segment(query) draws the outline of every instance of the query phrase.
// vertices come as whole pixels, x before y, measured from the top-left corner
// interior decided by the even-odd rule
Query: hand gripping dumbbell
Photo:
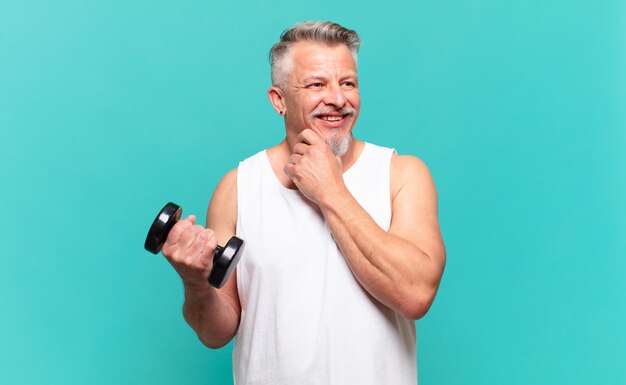
[[[234,270],[241,256],[244,246],[244,241],[238,237],[232,236],[224,247],[218,245],[214,251],[213,262],[213,267],[208,280],[209,284],[214,287],[219,288],[223,286]],[[150,228],[145,243],[145,249],[154,254],[158,254],[164,244],[171,229],[180,219],[182,212],[182,207],[170,202],[164,206],[155,219]]]

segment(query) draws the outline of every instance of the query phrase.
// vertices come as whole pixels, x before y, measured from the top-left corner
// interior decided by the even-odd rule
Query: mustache
[[[311,117],[315,117],[319,115],[333,114],[348,115],[353,115],[357,112],[356,111],[355,109],[349,106],[345,106],[340,109],[338,109],[330,107],[319,107],[312,111],[310,115]]]

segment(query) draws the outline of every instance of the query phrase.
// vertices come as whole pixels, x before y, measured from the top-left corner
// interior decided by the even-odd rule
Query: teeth
[[[328,121],[338,121],[342,119],[342,116],[320,116],[320,119]]]

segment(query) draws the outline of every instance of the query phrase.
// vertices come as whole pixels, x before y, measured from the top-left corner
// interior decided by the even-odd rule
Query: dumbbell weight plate
[[[169,202],[158,214],[149,230],[144,247],[147,250],[154,254],[158,254],[166,240],[170,230],[180,219],[182,212],[182,208],[174,203]]]
[[[241,256],[242,255],[245,244],[243,240],[233,235],[223,248],[218,245],[214,255],[212,271],[209,278],[209,284],[217,288],[221,288],[228,279],[236,267]]]

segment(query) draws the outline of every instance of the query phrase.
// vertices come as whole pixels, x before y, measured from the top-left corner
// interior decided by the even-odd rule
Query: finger
[[[170,231],[166,240],[166,243],[168,247],[174,246],[179,242],[182,235],[187,229],[195,224],[196,219],[194,215],[191,215],[186,218],[180,221],[174,225]]]
[[[199,233],[203,230],[203,227],[199,225],[194,225],[194,226],[187,228],[185,232],[182,235],[179,242],[179,248],[184,251],[185,255],[187,254],[187,250],[189,249],[197,235]]]
[[[288,160],[288,164],[292,164],[294,165],[299,162],[302,157],[302,155],[298,154],[291,154]]]
[[[217,247],[218,241],[217,236],[211,230],[206,229],[202,236],[204,240],[202,247],[200,251],[195,257],[194,263],[203,269],[211,268],[212,264],[214,252]]]
[[[294,164],[291,164],[289,163],[285,165],[283,169],[284,173],[290,178],[293,179],[294,173]]]
[[[294,154],[298,154],[303,155],[305,154],[309,147],[309,145],[302,143],[297,143],[294,147],[293,152]]]
[[[322,139],[311,129],[304,129],[298,136],[298,141],[307,144],[312,145],[316,144],[322,141]]]
[[[208,243],[215,243],[217,246],[217,237],[213,230],[207,228],[197,235],[197,242],[200,246],[197,251],[198,252],[193,254],[193,259],[197,258],[200,254],[204,253]],[[215,248],[213,246],[213,251]]]
[[[186,249],[185,256],[185,262],[189,264],[201,253],[206,243],[210,236],[205,230],[196,233],[194,238],[190,246]]]

